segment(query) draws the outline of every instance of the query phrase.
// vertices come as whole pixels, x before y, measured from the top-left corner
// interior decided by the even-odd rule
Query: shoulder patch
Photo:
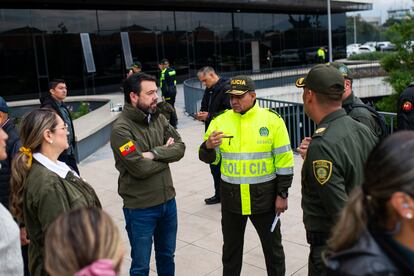
[[[120,153],[121,151],[122,156],[126,156],[132,152],[133,152],[137,149],[136,148],[132,141],[130,141],[128,142],[120,147],[119,146]]]
[[[318,128],[315,132],[317,134],[322,133],[327,129],[325,128]]]
[[[265,109],[275,114],[280,118],[281,118],[281,116],[276,110],[272,109],[268,108],[270,109]]]
[[[401,107],[404,112],[409,112],[413,110],[413,105],[410,101],[406,100],[407,101],[404,101]]]
[[[313,170],[314,176],[319,183],[320,185],[324,185],[327,181],[328,182],[332,174],[332,163],[331,161],[323,160],[314,160],[312,166],[313,164]]]
[[[312,136],[312,138],[316,137],[320,137],[324,135],[325,134],[328,127],[329,126],[325,126],[317,128]]]

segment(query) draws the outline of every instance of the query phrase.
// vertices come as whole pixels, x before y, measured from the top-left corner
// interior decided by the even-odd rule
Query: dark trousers
[[[213,177],[214,183],[215,192],[214,195],[215,197],[220,198],[220,189],[221,177],[221,173],[220,169],[221,161],[216,165],[214,165],[210,164],[210,170]]]
[[[177,212],[175,199],[171,199],[165,203],[152,207],[140,209],[135,209],[123,208],[127,231],[131,247],[131,257],[132,261],[130,271],[130,276],[149,276],[151,252],[153,243],[154,243],[156,266],[158,275],[163,276],[173,276],[175,272],[175,268],[174,255],[176,246],[177,226]]]
[[[59,156],[58,160],[65,163],[71,168],[75,171],[76,171],[78,175],[80,175],[79,170],[77,166],[77,162],[74,154],[70,155],[64,153]]]
[[[322,259],[322,252],[326,249],[326,245],[318,246],[312,246],[311,244],[308,262],[308,276],[325,276],[326,274],[326,267],[323,262]]]
[[[285,257],[281,241],[280,220],[278,223],[273,233],[270,230],[275,215],[274,211],[261,214],[257,214],[246,216],[222,210],[222,221],[223,242],[224,240],[222,260],[223,264],[223,276],[239,276],[241,271],[243,254],[244,236],[247,220],[248,217],[253,224],[260,238],[265,259],[268,276],[280,276],[285,275]]]
[[[162,89],[162,95],[165,99],[165,101],[172,105],[174,108],[176,97],[177,91],[176,93],[176,88],[175,86],[171,86],[169,87],[164,88],[166,89]]]

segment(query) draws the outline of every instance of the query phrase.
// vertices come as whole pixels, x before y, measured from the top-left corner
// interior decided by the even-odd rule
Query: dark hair
[[[139,95],[141,91],[141,85],[142,81],[149,81],[156,82],[156,78],[154,76],[139,72],[140,73],[135,73],[130,76],[126,79],[124,80],[123,84],[124,98],[125,102],[130,103],[131,103],[130,95],[131,91]]]
[[[341,103],[342,101],[342,94],[332,93],[328,94],[316,93],[315,91],[315,95],[319,103],[324,104]]]
[[[394,193],[399,191],[404,192],[412,196],[414,195],[414,131],[400,131],[389,136],[376,146],[369,156],[364,168],[364,181],[361,187],[357,187],[353,190],[349,199],[345,207],[341,213],[339,220],[333,230],[333,234],[328,243],[329,247],[334,251],[340,251],[349,248],[356,242],[362,231],[366,228],[368,221],[372,221],[378,226],[382,227],[389,218],[389,212],[386,211],[388,201]]]
[[[168,60],[164,58],[165,59],[163,59],[158,63],[161,64],[166,64],[170,62]]]
[[[49,82],[49,89],[55,89],[56,87],[59,83],[63,83],[66,84],[65,80],[63,79],[53,79],[53,80]]]

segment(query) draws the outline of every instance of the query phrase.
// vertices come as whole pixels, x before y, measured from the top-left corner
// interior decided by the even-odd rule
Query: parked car
[[[347,57],[351,56],[352,55],[368,53],[375,52],[375,48],[373,48],[367,45],[362,45],[357,48],[353,48],[348,50],[347,48]]]
[[[365,42],[362,46],[367,46],[373,48],[374,50],[377,44],[377,42],[371,41],[367,41],[369,42]]]
[[[352,56],[350,55],[355,54],[358,49],[361,45],[362,44],[351,44],[347,45],[346,51],[347,57]]]
[[[392,43],[388,41],[380,41],[382,42],[377,42],[375,48],[376,46],[376,50],[379,51],[383,51],[381,50],[385,47],[389,47]]]
[[[289,63],[298,63],[300,60],[299,53],[298,49],[287,49],[283,50],[277,55],[274,57],[277,59],[282,63],[288,64]]]

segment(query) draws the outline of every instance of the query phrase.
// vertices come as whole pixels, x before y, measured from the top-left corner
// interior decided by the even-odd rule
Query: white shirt
[[[44,155],[39,152],[33,154],[33,158],[35,159],[44,166],[61,177],[61,178],[65,178],[67,176],[68,172],[72,171],[73,174],[79,178],[79,176],[75,171],[71,170],[69,166],[65,163],[58,160],[57,161],[56,163],[51,160]]]

